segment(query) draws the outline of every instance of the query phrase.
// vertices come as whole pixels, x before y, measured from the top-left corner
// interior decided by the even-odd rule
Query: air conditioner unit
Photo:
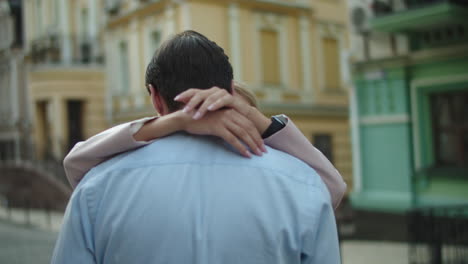
[[[350,14],[352,29],[354,33],[362,34],[370,31],[369,20],[373,18],[374,14],[371,8],[373,0],[350,0]]]

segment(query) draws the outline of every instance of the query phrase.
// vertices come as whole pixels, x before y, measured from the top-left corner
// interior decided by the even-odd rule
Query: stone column
[[[300,35],[300,46],[302,55],[301,57],[302,75],[302,79],[303,91],[307,93],[308,97],[312,97],[313,92],[312,81],[311,54],[310,49],[311,51],[310,38],[310,26],[308,17],[302,14],[299,19]],[[312,98],[307,99],[312,100]]]
[[[242,81],[242,68],[241,47],[240,30],[239,13],[239,9],[237,3],[231,3],[228,10],[229,16],[229,39],[230,43],[231,59],[233,67],[234,73],[234,79],[238,81]]]
[[[99,54],[99,45],[97,38],[98,34],[98,30],[97,9],[97,1],[95,0],[88,0],[88,37],[87,35],[90,45],[91,43],[91,58],[95,58],[96,55]]]
[[[61,46],[61,57],[62,63],[67,64],[71,64],[72,60],[72,55],[70,34],[69,11],[69,5],[68,0],[60,0],[60,18],[59,16],[60,30],[62,39]]]
[[[129,90],[131,97],[133,101],[130,105],[135,106],[138,102],[134,101],[138,96],[143,88],[142,80],[143,76],[141,73],[141,66],[140,62],[141,60],[139,50],[139,29],[137,20],[133,20],[129,26],[129,36],[128,53],[129,57],[128,58],[129,62],[130,78],[130,86],[131,86]]]

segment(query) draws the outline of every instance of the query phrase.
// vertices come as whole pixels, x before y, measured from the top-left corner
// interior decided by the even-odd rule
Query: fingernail
[[[187,113],[189,112],[190,108],[187,106],[183,108],[185,109],[182,110],[182,112]]]
[[[267,153],[268,152],[266,147],[264,146],[266,145],[262,145],[262,148],[263,152]]]
[[[257,155],[262,156],[263,154],[261,153],[263,153],[258,147],[256,150]]]
[[[201,113],[200,112],[196,112],[194,116],[193,115],[193,119],[195,119],[196,120],[201,118]]]
[[[213,104],[207,107],[209,108],[206,109],[210,110],[213,110],[214,106],[214,104]]]
[[[249,158],[253,157],[252,156],[252,155],[248,150],[246,151],[245,152],[246,156]]]
[[[174,100],[176,101],[181,97],[179,95],[175,97]]]

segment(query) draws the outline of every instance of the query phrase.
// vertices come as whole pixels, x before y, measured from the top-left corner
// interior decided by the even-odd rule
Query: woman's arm
[[[77,143],[67,155],[64,159],[63,164],[67,178],[72,187],[75,188],[76,186],[86,173],[93,167],[117,154],[149,144],[152,141],[138,141],[132,136],[146,123],[156,119],[156,117],[149,117],[122,124],[106,130],[88,139],[88,140]]]
[[[233,110],[226,109],[211,113],[201,120],[194,120],[189,114],[179,111],[157,118],[154,117],[137,120],[132,122],[119,125],[98,134],[83,142],[77,143],[64,160],[64,166],[67,178],[74,189],[78,183],[91,168],[95,166],[117,154],[133,149],[147,145],[157,138],[163,137],[178,131],[186,131],[193,134],[218,136],[229,143],[243,155],[247,157],[252,156],[243,143],[244,142],[258,155],[262,155],[261,150],[265,149],[261,138],[254,124],[245,117]]]
[[[345,193],[347,186],[339,172],[333,165],[318,149],[314,147],[302,133],[294,124],[290,119],[285,127],[271,136],[265,139],[265,143],[269,146],[287,153],[300,159],[306,163],[311,167],[315,169],[326,185],[330,193],[333,206],[336,210]]]

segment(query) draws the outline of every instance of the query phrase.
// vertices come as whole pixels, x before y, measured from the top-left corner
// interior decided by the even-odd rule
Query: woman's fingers
[[[260,156],[262,155],[262,149],[265,149],[263,140],[260,135],[255,126],[252,122],[245,117],[234,110],[230,110],[230,119],[227,125],[230,130],[241,140],[256,154]]]
[[[188,112],[199,107],[206,99],[215,94],[221,89],[217,87],[213,87],[209,89],[190,89],[180,94],[173,99],[180,102],[184,102],[186,104],[183,110],[184,112]],[[201,118],[200,114],[194,114],[198,117],[194,119],[198,119]]]
[[[232,95],[226,92],[224,95],[209,105],[207,108],[210,111],[215,111],[220,109],[224,107],[230,106],[233,104],[234,98]]]
[[[174,98],[175,101],[182,102],[186,103],[188,101],[198,92],[202,90],[198,89],[191,88],[181,93]]]
[[[242,155],[250,159],[252,155],[242,143],[235,134],[232,133],[229,129],[225,128],[223,128],[219,133],[218,137],[219,136],[227,142],[237,150]]]
[[[204,95],[202,92],[198,92],[194,94],[186,104],[183,110],[183,112],[188,113],[194,109],[196,109],[204,100]]]
[[[229,93],[225,90],[219,89],[220,90],[216,90],[213,92],[207,93],[204,95],[208,95],[201,104],[198,108],[196,114],[192,117],[195,119],[199,119],[203,117],[208,110],[209,106],[220,99],[221,98],[222,98]]]

